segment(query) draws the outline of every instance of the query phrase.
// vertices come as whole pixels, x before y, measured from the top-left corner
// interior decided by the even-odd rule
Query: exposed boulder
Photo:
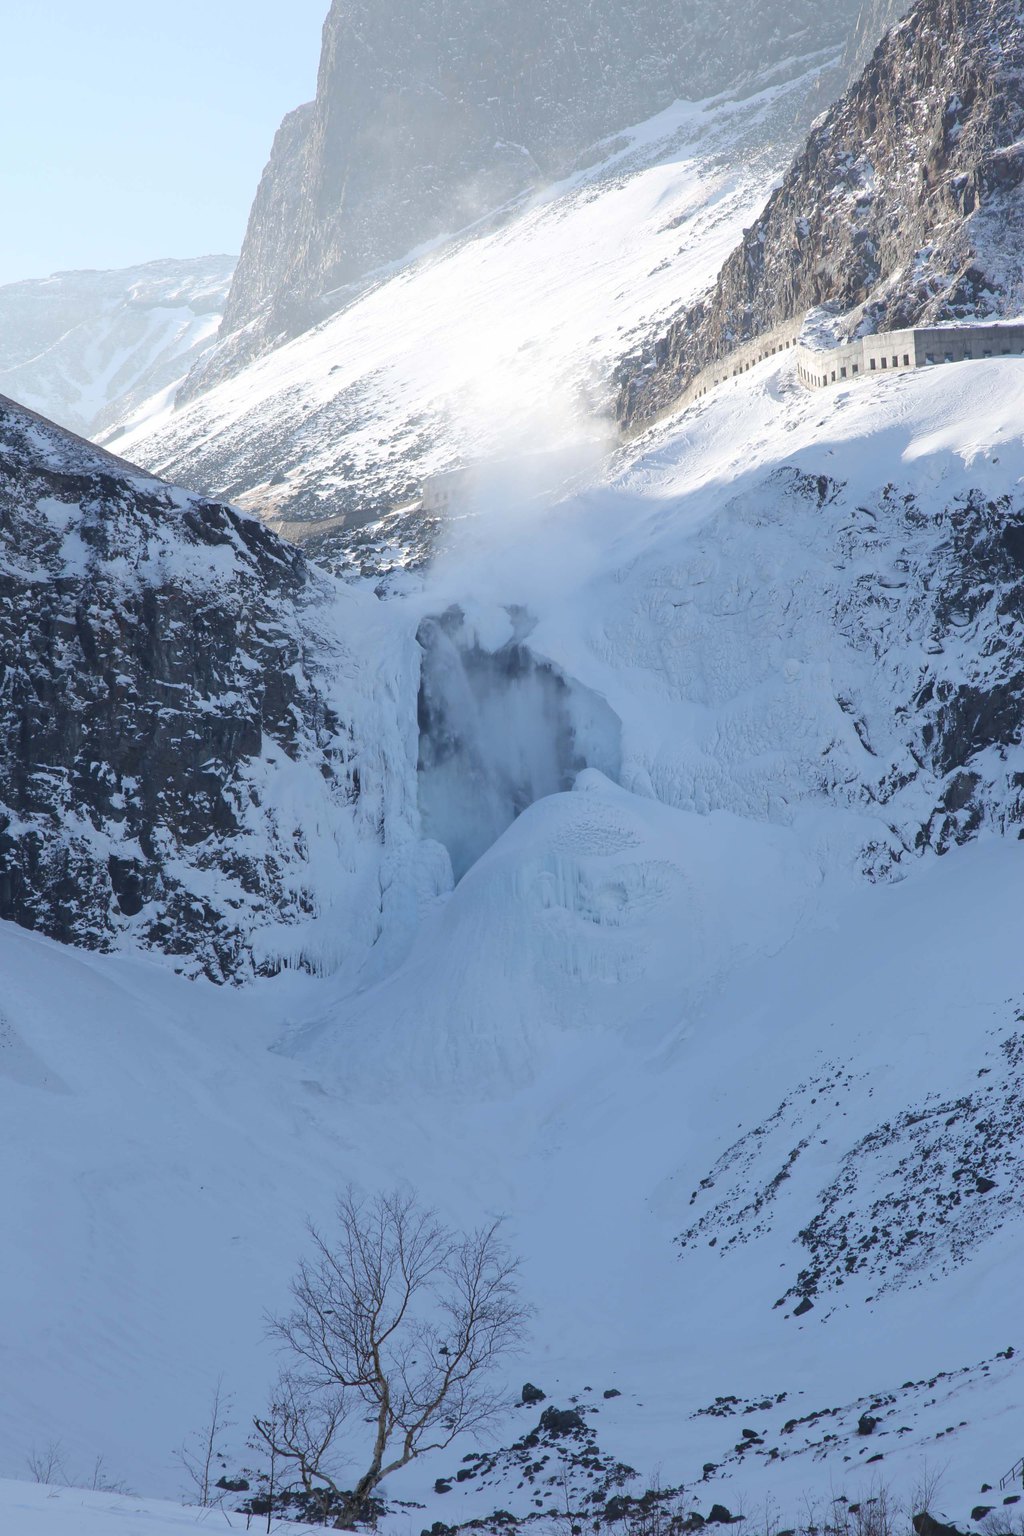
[[[539,1431],[553,1438],[584,1432],[586,1427],[582,1414],[578,1410],[572,1409],[563,1410],[552,1406],[542,1414],[539,1426]]]
[[[912,1525],[916,1536],[962,1536],[957,1527],[938,1520],[925,1510],[912,1516]]]

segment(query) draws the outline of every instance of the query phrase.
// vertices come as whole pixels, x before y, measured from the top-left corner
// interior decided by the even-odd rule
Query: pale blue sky
[[[238,251],[254,190],[282,115],[314,94],[321,28],[330,0],[0,0],[0,284],[61,269],[122,266],[159,257]]]

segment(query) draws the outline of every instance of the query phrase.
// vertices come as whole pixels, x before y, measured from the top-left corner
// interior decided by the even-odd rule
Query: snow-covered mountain
[[[811,62],[799,78],[749,94],[681,104],[602,145],[594,166],[548,188],[499,229],[478,231],[380,280],[336,316],[176,410],[167,406],[116,438],[117,451],[197,490],[238,501],[337,561],[387,569],[393,540],[422,542],[420,522],[405,520],[354,538],[354,531],[416,498],[422,478],[458,464],[530,454],[541,487],[568,472],[561,458],[546,467],[543,454],[580,435],[573,423],[605,400],[617,361],[707,286],[758,211],[792,151],[795,119],[819,86],[821,61]]]
[[[0,447],[0,898],[0,1168],[0,1230],[18,1237],[0,1273],[0,1479],[55,1443],[72,1479],[103,1458],[109,1476],[166,1498],[186,1491],[172,1449],[202,1423],[218,1377],[234,1398],[224,1466],[252,1466],[246,1428],[278,1370],[265,1315],[284,1306],[308,1216],[327,1226],[338,1189],[412,1183],[446,1220],[466,1226],[504,1214],[534,1315],[491,1442],[466,1437],[388,1480],[385,1536],[472,1531],[671,1536],[726,1522],[759,1532],[885,1536],[922,1509],[988,1536],[1011,1531],[1021,1496],[999,1482],[1022,1452],[1024,1230],[1024,968],[1019,944],[1024,771],[1024,359],[1004,356],[804,389],[785,350],[624,442],[601,415],[615,359],[709,289],[780,170],[781,124],[820,87],[813,64],[798,78],[667,110],[509,219],[385,277],[337,316],[118,445],[271,512],[331,559],[319,566],[245,512],[172,487],[5,403]],[[0,1523],[28,1536],[170,1530],[197,1518],[100,1494],[43,1496],[0,1480]],[[366,519],[461,460],[448,510]],[[1009,20],[1003,0],[966,0],[945,49],[975,62],[957,29]],[[995,69],[975,105],[985,123],[1015,98]],[[938,49],[935,100],[950,86]]]
[[[412,16],[399,0],[332,0],[325,24],[316,99],[285,118],[257,193],[225,316],[225,339],[189,382],[189,393],[235,370],[254,354],[306,329],[348,297],[344,287],[430,241],[453,234],[527,191],[566,174],[597,139],[668,108],[679,97],[700,98],[746,83],[773,67],[792,74],[795,60],[825,49],[840,50],[855,28],[862,0],[763,0],[755,12],[734,0],[521,0],[513,6],[486,0],[425,0]]]
[[[235,261],[226,255],[184,260],[157,261],[122,270],[62,272],[45,278],[0,286],[0,391],[82,435],[95,436],[136,412],[142,403],[175,388],[216,337]]]

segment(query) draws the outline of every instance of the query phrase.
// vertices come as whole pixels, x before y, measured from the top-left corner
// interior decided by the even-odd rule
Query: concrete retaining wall
[[[833,349],[818,349],[798,344],[805,323],[802,317],[786,323],[737,348],[726,357],[705,367],[664,414],[675,411],[707,395],[709,391],[779,353],[795,349],[797,378],[808,388],[823,388],[856,379],[951,362],[997,356],[1024,355],[1024,323],[926,327],[879,333]]]
[[[1024,355],[1024,324],[997,324],[917,328],[871,335],[837,348],[817,349],[800,346],[797,350],[797,375],[808,388],[823,388],[864,376],[993,356]]]
[[[717,385],[741,374],[765,359],[796,347],[803,325],[803,317],[788,322],[737,348],[726,357],[709,365],[696,376],[678,402],[672,405],[673,410],[704,396]]]

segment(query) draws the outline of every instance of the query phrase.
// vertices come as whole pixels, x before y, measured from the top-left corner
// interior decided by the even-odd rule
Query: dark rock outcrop
[[[403,257],[421,243],[458,230],[532,186],[563,173],[598,139],[665,108],[679,96],[699,97],[733,87],[774,66],[850,41],[863,0],[767,0],[753,12],[740,0],[652,0],[558,0],[425,0],[413,17],[393,0],[334,0],[325,23],[316,99],[288,115],[279,131],[256,197],[224,320],[223,334],[232,338],[192,379],[183,394],[194,393],[284,336],[298,334],[338,304],[341,289],[380,265]],[[833,91],[840,88],[839,70],[832,69]]]
[[[712,293],[680,317],[644,357],[623,367],[618,415],[629,428],[641,427],[671,405],[706,364],[727,356],[735,346],[821,305],[834,317],[836,335],[1006,313],[1018,306],[1024,287],[1023,245],[1024,24],[1014,0],[923,0],[884,37],[859,79],[813,130],[804,150],[723,269]]]
[[[553,1437],[557,1437],[585,1432],[586,1426],[580,1411],[573,1409],[559,1409],[551,1406],[542,1414],[538,1429],[540,1433]]]
[[[257,521],[159,482],[0,398],[0,917],[66,942],[104,950],[125,942],[163,950],[186,970],[224,979],[275,966],[272,945],[256,953],[259,930],[304,922],[314,909],[302,826],[277,811],[267,778],[293,765],[322,787],[322,812],[344,814],[357,789],[347,764],[347,737],[315,675],[302,613],[331,595],[295,548],[282,544]]]
[[[957,1527],[938,1520],[925,1510],[912,1516],[912,1526],[917,1536],[962,1536]]]

